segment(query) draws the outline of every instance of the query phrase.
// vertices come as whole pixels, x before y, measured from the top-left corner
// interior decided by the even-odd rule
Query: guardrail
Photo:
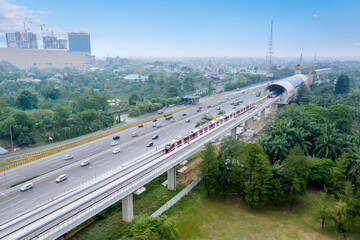
[[[144,123],[151,121],[160,117],[160,115],[156,115],[156,116],[151,117],[132,123],[112,129],[101,133],[84,138],[70,143],[38,152],[30,154],[24,155],[18,158],[18,160],[22,159],[26,159],[25,160],[0,169],[0,172],[6,170],[31,162],[40,158],[48,156],[58,152],[63,151],[76,146],[95,140],[112,134]],[[168,113],[175,113],[186,109],[189,107],[180,107],[180,108],[167,112]],[[30,157],[32,158],[28,159],[25,158],[28,158]],[[163,113],[161,116],[162,117]]]
[[[21,216],[25,216],[35,210],[45,206],[60,199],[63,201],[65,196],[69,195],[71,193],[75,194],[79,189],[82,192],[92,186],[96,183],[106,180],[118,173],[122,172],[135,165],[141,162],[143,162],[157,155],[162,152],[164,152],[163,147],[158,148],[160,149],[150,151],[134,159],[129,160],[114,168],[104,172],[100,174],[94,173],[94,177],[88,181],[82,183],[67,190],[66,191],[51,197],[41,202],[38,202],[35,204],[31,202],[23,207],[24,211],[18,211],[16,215],[10,213],[7,215],[2,215],[0,222],[0,226],[17,218]],[[35,182],[45,178],[49,175],[55,174],[51,172],[43,176],[39,177]],[[14,187],[14,189],[7,189],[11,192],[19,189],[19,187]],[[59,172],[63,172],[63,169],[60,169]],[[78,165],[78,163],[74,163],[73,165]]]
[[[97,201],[97,205],[102,205],[109,201],[104,198],[110,197],[108,200],[114,199],[117,195],[117,201],[121,197],[120,199],[150,181],[162,174],[165,171],[176,165],[185,158],[202,148],[203,145],[210,139],[215,139],[224,134],[232,128],[239,124],[239,120],[234,122],[229,122],[224,129],[220,128],[214,131],[214,134],[204,135],[203,141],[196,141],[183,148],[184,149],[190,150],[181,155],[184,151],[178,151],[163,157],[160,157],[160,159],[151,161],[150,166],[146,166],[150,163],[147,163],[139,168],[138,172],[132,171],[133,175],[125,179],[126,175],[121,177],[107,187],[115,187],[118,189],[116,193],[114,192],[110,195],[101,198],[101,202]],[[61,217],[49,222],[53,225],[58,219],[64,228],[55,225],[53,226],[48,226],[46,231],[43,226],[41,229],[36,229],[36,235],[34,231],[32,231],[32,237],[37,236],[42,238],[40,235],[48,237],[50,233],[58,232],[58,236],[63,231],[67,231],[74,227],[72,224],[70,229],[65,226],[71,226],[68,224],[74,223],[81,218],[89,215],[90,211],[92,213],[90,217],[98,212],[100,208],[93,205],[88,208],[81,207],[74,207],[71,211],[61,215]],[[256,111],[252,110],[247,115],[240,118],[240,122],[244,121],[250,117],[249,115],[253,115],[278,99],[273,99],[270,103],[266,103]],[[56,210],[62,210],[70,205],[65,205]],[[41,234],[44,230],[46,235]],[[71,218],[65,217],[69,214]],[[101,194],[105,194],[103,190]],[[42,218],[42,222],[46,216]],[[106,188],[106,191],[111,189]],[[93,212],[95,208],[96,213]]]
[[[279,99],[275,98],[254,111],[254,109],[247,114],[242,116],[238,121],[235,120],[230,122],[223,128],[214,129],[213,134],[205,135],[197,141],[193,142],[181,149],[186,149],[189,151],[177,151],[161,157],[146,164],[119,178],[110,184],[106,184],[105,189],[102,189],[100,196],[101,198],[95,202],[91,202],[91,206],[85,207],[84,202],[84,196],[81,196],[77,203],[82,205],[73,204],[71,209],[69,204],[62,206],[55,211],[41,218],[40,224],[40,228],[31,231],[31,238],[36,237],[42,239],[50,236],[54,237],[59,236],[76,226],[79,222],[79,219],[83,220],[84,217],[88,218],[99,212],[103,208],[104,204],[116,198],[117,201],[160,175],[164,172],[173,167],[195,152],[201,149],[206,142],[212,139],[216,139],[226,134],[231,129],[239,124],[268,106]],[[102,196],[105,192],[113,189],[117,189],[105,196]],[[85,195],[87,204],[90,204],[88,198],[90,197]],[[26,226],[22,228],[23,232],[29,226]],[[95,197],[90,200],[94,201]],[[41,224],[46,221],[45,225]],[[97,203],[97,207],[93,206]],[[31,228],[34,229],[34,224]]]

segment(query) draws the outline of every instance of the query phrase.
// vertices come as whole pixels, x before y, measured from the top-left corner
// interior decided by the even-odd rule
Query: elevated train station
[[[307,80],[307,76],[306,76],[302,74],[296,74],[296,75],[283,79],[276,81],[275,81],[266,88],[264,90],[262,95],[264,96],[268,95],[268,96],[272,97],[271,94],[277,95],[281,95],[281,98],[278,104],[284,105],[289,103],[295,99],[297,93],[297,89],[301,84],[302,83],[306,84]]]

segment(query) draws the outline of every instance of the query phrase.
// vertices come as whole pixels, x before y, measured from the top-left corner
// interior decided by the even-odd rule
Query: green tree
[[[287,195],[290,202],[290,209],[292,209],[293,205],[299,196],[305,194],[306,190],[307,182],[310,172],[311,164],[308,158],[304,154],[304,153],[299,146],[292,149],[287,157],[283,162],[284,175],[285,181],[285,191]]]
[[[276,161],[271,167],[272,175],[270,182],[271,190],[270,188],[269,197],[270,199],[274,204],[277,207],[280,202],[280,201],[284,199],[284,184],[283,180],[284,174],[283,169],[283,165],[280,164],[280,161]]]
[[[48,95],[48,98],[52,99],[50,100],[55,100],[59,98],[60,98],[61,94],[59,89],[53,88],[55,89],[51,89]]]
[[[315,139],[315,146],[316,146],[314,150],[316,156],[320,158],[327,158],[336,159],[339,155],[341,151],[340,147],[339,146],[341,143],[341,137],[339,131],[336,129],[334,129],[334,125],[330,124],[326,124],[321,127],[323,128],[320,136]]]
[[[250,143],[245,146],[243,154],[245,167],[244,176],[246,180],[244,183],[244,188],[245,200],[251,204],[251,208],[264,204],[267,199],[269,188],[269,183],[271,175],[271,170],[269,162],[267,157],[264,153],[261,147],[257,144]]]
[[[340,196],[343,192],[345,185],[346,180],[346,176],[345,171],[346,171],[345,167],[346,161],[346,156],[347,155],[343,154],[335,161],[336,166],[332,168],[331,172],[326,180],[326,185],[328,190],[333,193],[337,196]]]
[[[171,219],[163,215],[156,217],[151,217],[147,215],[142,214],[137,216],[129,223],[128,223],[124,232],[124,237],[120,238],[123,240],[177,240],[178,232],[176,228],[175,222]]]
[[[32,142],[34,125],[35,122],[33,118],[28,117],[24,112],[20,111],[16,112],[15,112],[3,122],[0,122],[0,126],[1,136],[3,136],[9,138],[12,136],[15,141],[20,145],[24,145],[28,144]]]
[[[346,238],[346,232],[350,232],[352,229],[353,222],[353,218],[349,212],[348,209],[348,205],[347,203],[342,201],[343,200],[339,200],[331,205],[327,212],[327,214],[329,225],[335,227],[339,232],[343,233],[343,236],[345,240]]]
[[[57,126],[64,127],[68,126],[69,122],[68,123],[69,114],[68,110],[64,107],[60,105],[57,105],[57,106],[54,113],[53,120],[55,121]]]
[[[164,93],[164,95],[166,98],[170,98],[179,96],[179,94],[177,88],[174,86],[168,86],[166,87],[165,87],[163,91]]]
[[[322,223],[322,230],[324,227],[324,225],[327,218],[327,214],[331,206],[334,201],[333,196],[327,193],[327,189],[325,187],[324,191],[321,191],[317,197],[317,198],[314,210],[314,214],[317,218],[321,219]]]
[[[33,94],[28,90],[24,90],[20,91],[16,99],[16,106],[19,108],[23,110],[27,110],[37,108],[38,100],[37,96]]]
[[[329,107],[329,119],[334,123],[337,128],[344,132],[349,133],[350,133],[352,126],[353,117],[353,113],[352,109],[348,106],[343,104],[338,104]]]
[[[209,197],[210,193],[210,192],[214,192],[219,189],[219,182],[217,181],[219,177],[220,173],[220,168],[219,170],[217,155],[215,151],[215,147],[209,142],[205,145],[205,150],[201,151],[201,155],[202,161],[200,165],[200,169],[203,177],[203,181],[206,189],[207,189],[207,194]]]
[[[307,87],[304,82],[302,82],[299,87],[297,93],[296,99],[296,103],[298,103],[298,104],[303,101],[303,98],[308,94],[308,90]]]
[[[348,76],[346,75],[340,75],[337,80],[336,82],[335,89],[334,93],[337,94],[341,94],[348,93],[350,89],[350,80]]]
[[[331,173],[331,172],[335,166],[335,164],[331,159],[327,158],[311,158],[312,163],[310,179],[311,179],[311,181],[319,185],[320,186],[324,186],[324,185],[326,181],[329,177]]]
[[[195,87],[194,84],[195,86],[194,79],[192,78],[187,77],[189,78],[185,78],[184,83],[184,89],[186,92],[190,92],[195,90]]]
[[[143,98],[136,94],[132,94],[129,98],[128,101],[129,105],[136,105],[137,102],[139,102],[143,101]]]

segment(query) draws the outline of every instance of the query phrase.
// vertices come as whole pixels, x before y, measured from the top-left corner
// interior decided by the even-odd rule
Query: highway
[[[210,101],[189,108],[183,111],[174,114],[175,123],[172,123],[162,117],[158,119],[157,124],[161,124],[162,128],[153,128],[153,122],[145,123],[143,128],[134,127],[124,130],[116,134],[99,139],[32,162],[6,171],[6,173],[1,173],[2,180],[1,187],[2,189],[21,180],[35,176],[39,176],[57,169],[58,173],[54,174],[50,173],[47,177],[39,181],[31,180],[35,188],[25,192],[21,192],[17,189],[24,184],[22,184],[13,191],[5,195],[0,195],[0,213],[3,219],[7,219],[20,214],[34,208],[35,205],[49,200],[65,192],[97,177],[101,174],[118,166],[124,165],[128,162],[140,156],[153,151],[157,148],[161,148],[172,139],[184,133],[194,129],[195,124],[208,110],[210,115],[215,115],[218,111],[219,107],[227,112],[234,108],[230,104],[234,98],[240,98],[244,100],[244,105],[256,99],[254,92],[259,92],[267,83],[263,83],[255,87],[253,86],[242,90],[223,94]],[[55,180],[59,175],[65,173],[68,175],[68,180],[57,184]],[[113,147],[109,144],[113,141],[112,137],[117,135],[120,136],[119,145]],[[80,167],[80,163],[85,159],[90,159],[91,165],[84,167]],[[65,161],[63,156],[67,154],[73,154],[75,158]],[[112,150],[118,147],[121,147],[121,152],[113,155]],[[147,148],[146,145],[151,141],[155,142],[154,146]],[[156,134],[159,135],[159,139],[152,141],[151,137]],[[133,132],[137,132],[140,136],[134,138],[131,136]],[[199,113],[196,111],[200,105],[204,109]],[[186,119],[190,119],[190,123],[185,123]],[[207,108],[208,104],[213,107]],[[185,112],[187,116],[182,116]]]

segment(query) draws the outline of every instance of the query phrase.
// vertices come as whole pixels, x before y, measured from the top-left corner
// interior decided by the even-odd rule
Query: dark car
[[[154,144],[154,142],[151,142],[147,144],[147,147],[152,147]]]
[[[202,108],[200,105],[199,109],[201,110]]]
[[[117,140],[120,139],[120,136],[115,136],[114,135],[113,140]]]
[[[152,140],[155,140],[159,138],[159,135],[154,135],[152,138]]]
[[[183,112],[182,116],[186,116],[188,114],[184,113]]]
[[[197,112],[201,112],[201,109],[198,109]]]
[[[206,106],[209,108],[211,108],[211,105]]]
[[[220,107],[216,109],[218,110],[222,109],[220,108]]]
[[[157,122],[157,119],[154,119],[153,122]]]

